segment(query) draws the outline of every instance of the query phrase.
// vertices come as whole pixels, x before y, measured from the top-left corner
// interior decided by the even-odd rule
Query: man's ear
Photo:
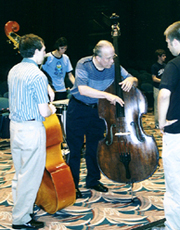
[[[39,50],[37,48],[34,53],[35,56],[37,54]]]
[[[175,47],[179,47],[180,45],[180,41],[176,39],[173,39],[172,43],[174,46]]]
[[[100,57],[99,56],[95,56],[95,58],[99,63],[100,61]]]

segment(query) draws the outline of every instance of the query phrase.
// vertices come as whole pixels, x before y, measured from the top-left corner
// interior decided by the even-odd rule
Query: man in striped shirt
[[[48,93],[52,101],[54,96],[52,91],[48,84],[47,78],[39,68],[38,66],[42,63],[45,53],[45,46],[43,40],[39,37],[33,34],[27,34],[20,39],[19,50],[23,58],[23,60],[11,69],[8,75],[9,98],[10,118],[10,133],[11,151],[15,170],[15,174],[12,183],[12,192],[14,205],[12,214],[13,220],[12,226],[14,229],[29,228],[40,228],[44,227],[44,223],[33,219],[32,217],[34,204],[36,197],[42,178],[45,166],[46,154],[46,135],[45,128],[42,122],[49,116],[57,111],[52,104],[48,104],[49,100]]]
[[[99,140],[103,138],[105,128],[105,124],[103,120],[99,118],[97,108],[98,99],[103,98],[108,100],[112,104],[119,103],[122,107],[124,103],[121,98],[105,91],[113,82],[115,77],[114,59],[115,55],[115,51],[112,43],[102,40],[95,46],[93,51],[95,55],[87,57],[81,59],[77,64],[75,72],[75,82],[71,92],[72,96],[70,100],[67,112],[66,132],[67,136],[67,141],[70,151],[69,165],[71,169],[75,184],[76,190],[76,198],[81,198],[82,194],[78,188],[79,180],[81,149],[84,142],[84,135],[86,135],[86,163],[87,167],[86,186],[87,188],[94,189],[101,192],[107,192],[109,189],[99,182],[100,178],[100,172],[97,161],[97,149]],[[123,82],[119,83],[123,91],[129,91],[133,85],[137,85],[137,79],[130,74],[121,66],[120,69]]]

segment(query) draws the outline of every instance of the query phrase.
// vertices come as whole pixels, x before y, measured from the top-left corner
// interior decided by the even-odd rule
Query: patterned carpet
[[[164,222],[163,197],[165,189],[164,178],[161,155],[162,147],[162,136],[159,130],[154,129],[154,117],[151,111],[148,114],[143,116],[142,122],[145,133],[154,136],[158,146],[160,158],[158,167],[155,173],[150,178],[139,183],[135,183],[133,187],[133,192],[131,192],[131,187],[126,184],[114,183],[102,175],[101,182],[109,188],[109,192],[105,194],[91,190],[85,188],[85,180],[86,170],[84,158],[82,158],[80,185],[80,189],[84,198],[76,200],[75,204],[57,212],[55,214],[51,215],[45,212],[35,205],[36,219],[46,222],[45,230],[64,230],[68,229],[85,230],[101,230],[120,229],[124,230],[135,229],[151,229],[152,226],[158,226]],[[12,219],[12,207],[13,205],[11,189],[11,183],[14,173],[9,143],[9,139],[1,139],[0,142],[0,229],[11,229]]]

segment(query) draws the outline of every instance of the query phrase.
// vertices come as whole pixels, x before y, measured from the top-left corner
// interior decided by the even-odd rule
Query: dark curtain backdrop
[[[21,36],[28,33],[33,33],[39,35],[45,40],[47,52],[53,50],[54,41],[61,36],[67,37],[68,41],[68,48],[67,53],[70,57],[74,68],[78,60],[84,56],[91,55],[94,45],[101,39],[106,39],[112,42],[111,33],[111,27],[109,18],[113,12],[119,15],[119,19],[121,34],[119,41],[119,45],[120,61],[123,66],[138,69],[144,69],[148,70],[154,61],[154,51],[158,48],[164,48],[167,52],[167,61],[173,57],[167,49],[165,39],[163,34],[168,25],[180,19],[180,0],[91,0],[4,0],[0,0],[0,39],[1,43],[0,56],[0,81],[6,79],[9,69],[15,64],[21,60],[21,57],[16,50],[13,49],[13,45],[7,42],[7,38],[4,32],[4,25],[9,21],[16,21],[20,25],[20,29],[17,33]]]

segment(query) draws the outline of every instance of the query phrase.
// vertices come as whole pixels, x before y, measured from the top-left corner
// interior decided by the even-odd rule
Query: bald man
[[[102,98],[106,99],[113,104],[119,103],[122,107],[124,103],[120,97],[104,91],[113,83],[115,76],[114,58],[116,56],[114,47],[109,41],[101,40],[97,44],[93,50],[93,55],[80,59],[77,64],[75,71],[75,82],[71,92],[71,97],[68,108],[67,113],[66,131],[67,137],[67,141],[70,151],[69,164],[74,179],[76,190],[76,198],[81,198],[82,194],[78,188],[81,156],[81,151],[84,141],[84,136],[86,136],[86,164],[87,168],[86,187],[101,192],[107,192],[108,188],[103,185],[100,181],[100,172],[97,161],[97,149],[99,140],[103,139],[103,135],[105,130],[105,124],[103,120],[99,118],[97,106],[98,99]],[[137,86],[137,79],[130,74],[120,65],[120,68],[122,79],[120,86],[124,91],[129,91],[133,85]]]

